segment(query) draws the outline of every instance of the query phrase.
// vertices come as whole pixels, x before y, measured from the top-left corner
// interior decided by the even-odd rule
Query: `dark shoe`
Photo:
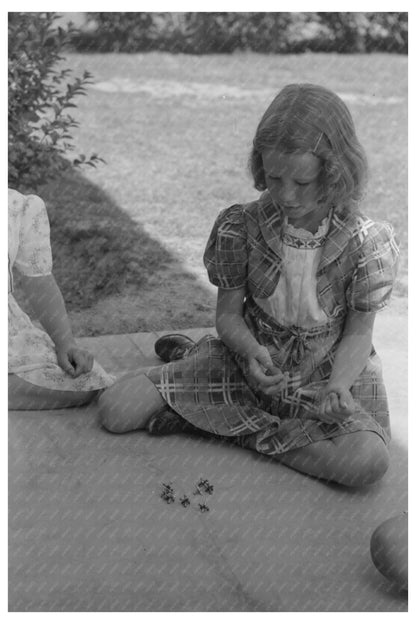
[[[148,422],[147,426],[147,430],[149,434],[157,436],[179,433],[201,433],[201,430],[195,427],[167,406],[164,410],[153,415]]]
[[[180,359],[186,356],[187,353],[196,343],[188,337],[182,334],[168,334],[156,340],[154,347],[156,353],[164,362],[168,362]]]

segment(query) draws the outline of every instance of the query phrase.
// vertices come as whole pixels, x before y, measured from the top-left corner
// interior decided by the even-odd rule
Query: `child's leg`
[[[322,479],[333,481],[352,487],[359,487],[373,483],[381,479],[388,467],[389,457],[385,443],[376,433],[369,431],[358,431],[330,439],[316,442],[302,448],[287,452],[279,456],[281,462],[300,471]]]
[[[88,403],[99,394],[100,390],[88,391],[63,391],[50,389],[32,384],[22,379],[14,374],[8,374],[8,406],[9,410],[46,410],[80,406]]]
[[[138,429],[143,429],[152,415],[167,406],[164,400],[152,382],[142,372],[135,375],[129,375],[121,379],[104,391],[99,398],[98,404],[101,423],[107,429],[115,433],[121,433]]]
[[[386,446],[383,441],[377,434],[370,431],[360,431],[321,441],[277,455],[277,459],[282,463],[299,471],[324,480],[334,481],[346,486],[355,487],[367,485],[375,482],[381,478],[387,470],[389,462],[389,456]],[[255,450],[255,434],[248,437],[246,446]]]

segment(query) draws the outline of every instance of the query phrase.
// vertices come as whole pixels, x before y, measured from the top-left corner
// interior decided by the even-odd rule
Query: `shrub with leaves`
[[[94,12],[88,14],[89,27],[85,30],[80,30],[74,34],[73,43],[77,50],[83,51],[92,49],[97,52],[134,52],[138,50],[147,50],[152,48],[152,43],[158,32],[155,22],[159,14],[155,13],[129,12],[124,13],[116,12]],[[99,37],[95,36],[95,29],[99,29]]]
[[[95,153],[88,157],[82,154],[72,160],[63,157],[74,149],[71,132],[78,124],[69,111],[77,106],[74,101],[79,95],[85,95],[87,85],[91,83],[91,74],[85,71],[83,76],[70,79],[71,70],[62,67],[62,53],[76,31],[70,24],[64,28],[56,25],[58,15],[54,13],[31,13],[9,13],[8,34],[9,41],[8,74],[9,102],[8,109],[9,185],[20,190],[34,190],[48,179],[54,177],[67,167],[82,165],[95,166],[100,159]]]
[[[295,53],[309,51],[352,53],[379,51],[407,54],[408,46],[408,13],[382,12],[239,12],[171,12],[133,13],[99,12],[87,14],[87,26],[74,39],[74,45],[79,51],[118,52],[134,53],[155,50],[194,54],[231,53],[237,50],[250,50],[262,53]]]

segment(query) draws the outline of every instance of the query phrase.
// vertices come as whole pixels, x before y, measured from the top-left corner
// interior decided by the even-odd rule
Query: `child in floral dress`
[[[49,233],[49,221],[43,200],[34,195],[24,195],[9,188],[8,199],[8,256],[9,278],[8,313],[9,335],[9,409],[31,410],[62,408],[80,405],[90,402],[100,391],[113,383],[114,379],[104,371],[88,352],[77,347],[70,326],[62,296],[52,274],[52,260]],[[34,311],[42,325],[43,329],[34,325],[27,314],[20,308],[13,295],[13,268],[21,274],[21,285]]]
[[[144,427],[153,432],[173,431],[192,427],[214,435],[225,436],[307,474],[353,487],[378,481],[388,468],[389,413],[380,362],[371,343],[375,313],[385,307],[391,294],[399,252],[390,225],[372,221],[357,209],[366,179],[367,163],[348,108],[336,94],[318,85],[294,84],[285,87],[266,110],[255,134],[250,162],[254,185],[262,193],[257,201],[233,205],[219,213],[205,249],[204,260],[210,281],[218,288],[216,323],[218,337],[206,336],[196,344],[179,338],[180,349],[163,356],[168,363],[120,381],[100,396],[101,421],[110,431],[121,432]],[[163,353],[163,340],[175,343],[175,336],[158,341],[157,352]],[[178,426],[169,429],[169,420]]]

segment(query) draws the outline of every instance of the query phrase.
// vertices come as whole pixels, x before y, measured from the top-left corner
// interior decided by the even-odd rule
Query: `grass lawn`
[[[203,248],[218,211],[233,203],[249,201],[257,196],[247,172],[247,159],[257,122],[276,92],[288,82],[316,82],[335,90],[349,106],[370,162],[371,178],[362,210],[375,219],[390,221],[396,229],[402,244],[402,260],[395,298],[406,298],[407,271],[407,56],[381,54],[367,55],[312,54],[281,56],[248,54],[197,56],[152,53],[146,54],[68,55],[64,64],[78,75],[85,69],[93,73],[95,82],[73,115],[81,122],[75,138],[79,152],[97,151],[107,164],[41,188],[51,214],[56,276],[64,291],[76,335],[90,335],[214,325],[215,291],[208,283],[202,263]],[[70,238],[70,231],[75,225],[77,233]],[[94,290],[94,281],[98,279],[101,285]]]

